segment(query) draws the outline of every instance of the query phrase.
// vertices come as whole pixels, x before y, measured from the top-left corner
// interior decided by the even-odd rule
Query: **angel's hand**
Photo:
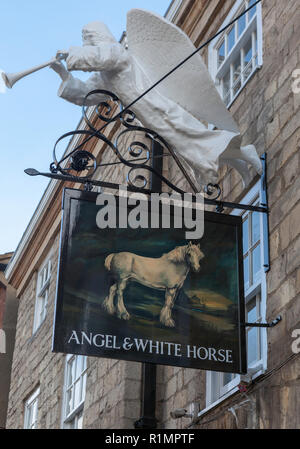
[[[58,60],[55,60],[50,66],[50,68],[54,70],[55,72],[59,74],[59,75],[63,81],[67,80],[69,76],[69,73],[63,64]]]
[[[57,51],[56,55],[56,59],[60,60],[64,60],[68,57],[69,53],[67,50],[60,50],[58,51]]]

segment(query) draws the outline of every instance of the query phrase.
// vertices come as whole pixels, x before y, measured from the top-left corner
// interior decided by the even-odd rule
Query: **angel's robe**
[[[180,158],[185,168],[198,188],[209,183],[217,184],[218,177],[219,157],[228,160],[235,159],[237,169],[241,168],[240,172],[244,171],[245,177],[247,172],[245,169],[246,163],[240,159],[244,159],[240,147],[242,138],[239,134],[224,130],[209,130],[201,122],[175,102],[163,96],[154,88],[130,108],[145,127],[151,129],[164,138]],[[118,96],[124,106],[128,105],[154,84],[140,67],[132,54],[118,43],[100,43],[96,46],[71,47],[66,62],[69,71],[80,70],[86,72],[95,72],[85,83],[69,74],[68,80],[63,81],[57,95],[77,105],[82,105],[85,97],[92,90],[103,89],[113,92]],[[89,106],[98,104],[105,99],[100,95],[93,95],[86,104]],[[253,155],[253,160],[259,170],[259,163]]]

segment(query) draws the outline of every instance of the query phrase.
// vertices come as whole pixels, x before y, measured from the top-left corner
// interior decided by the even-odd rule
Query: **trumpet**
[[[23,71],[14,73],[6,73],[2,72],[1,74],[6,86],[11,89],[15,83],[19,80],[29,75],[30,74],[49,66],[55,62],[65,59],[65,55],[61,54],[59,54],[55,57],[48,61],[44,63]]]

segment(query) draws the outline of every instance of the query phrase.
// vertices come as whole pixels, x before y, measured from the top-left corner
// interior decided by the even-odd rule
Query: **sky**
[[[0,86],[0,162],[1,166],[0,179],[0,254],[15,250],[36,208],[49,180],[42,177],[30,177],[24,173],[24,169],[31,168],[47,172],[52,161],[52,152],[55,142],[62,134],[76,129],[81,117],[81,108],[58,97],[57,92],[60,82],[58,75],[47,67],[18,81],[14,86],[3,93]],[[126,27],[126,13],[132,8],[143,8],[164,15],[172,0],[75,0],[0,0],[0,69],[7,73],[19,72],[48,61],[55,56],[58,50],[68,49],[72,45],[81,45],[81,28],[87,23],[98,20],[106,23],[118,41]]]

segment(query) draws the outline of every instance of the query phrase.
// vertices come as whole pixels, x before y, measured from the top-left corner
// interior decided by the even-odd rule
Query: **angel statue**
[[[241,146],[241,136],[237,125],[222,100],[200,55],[197,52],[194,56],[136,103],[131,108],[143,125],[153,130],[167,141],[173,149],[199,190],[209,183],[216,184],[218,179],[218,168],[220,163],[228,163],[238,170],[245,184],[249,182],[248,162],[260,175],[262,171],[261,162],[253,145]],[[124,106],[128,105],[143,93],[164,75],[195,50],[194,45],[182,30],[157,14],[140,9],[131,9],[127,15],[127,29],[128,49],[117,42],[105,24],[93,21],[85,26],[82,31],[83,46],[57,52],[59,59],[50,66],[63,79],[57,95],[77,105],[82,105],[85,97],[92,90],[103,89],[113,92],[117,95]],[[70,72],[77,71],[94,72],[86,82],[76,79]],[[87,106],[96,105],[105,99],[101,94],[91,96]],[[209,130],[202,122],[213,124],[217,129]],[[60,59],[66,60],[67,69]]]

